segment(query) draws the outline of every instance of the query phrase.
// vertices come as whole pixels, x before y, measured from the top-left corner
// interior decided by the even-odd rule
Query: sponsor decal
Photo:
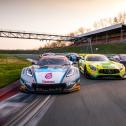
[[[46,79],[51,79],[52,77],[52,73],[47,73],[45,76]]]
[[[43,84],[54,84],[56,82],[54,81],[42,81]]]

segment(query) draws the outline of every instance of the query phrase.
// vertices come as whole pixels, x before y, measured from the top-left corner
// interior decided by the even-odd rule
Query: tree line
[[[121,23],[124,23],[122,24],[126,23],[126,12],[120,12],[119,14],[114,17],[100,19],[100,20],[94,22],[92,28],[93,26],[93,30],[95,30],[109,26]],[[91,28],[81,27],[79,28],[75,31],[68,34],[70,36],[75,36],[81,34],[86,33],[92,30]]]
[[[114,17],[100,19],[100,20],[94,22],[92,28],[93,26],[93,30],[95,30],[105,27],[121,23],[125,23],[126,21],[126,12],[122,12],[120,13]],[[40,47],[43,48],[55,48],[64,47],[72,44],[73,43],[69,44],[71,43],[67,44],[68,43],[61,41],[57,41],[59,42],[47,42],[44,47]],[[73,37],[77,35],[86,33],[91,31],[92,30],[91,28],[81,27],[79,28],[75,31],[67,34],[67,36],[69,36]]]

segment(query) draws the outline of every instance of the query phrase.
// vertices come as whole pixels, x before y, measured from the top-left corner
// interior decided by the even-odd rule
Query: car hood
[[[110,61],[100,61],[96,62],[98,61],[92,62],[88,62],[90,61],[86,62],[90,65],[92,65],[100,69],[120,69],[121,65],[121,64],[116,62]]]
[[[49,65],[51,66],[45,66],[37,68],[34,68],[34,72],[35,78],[37,83],[42,84],[52,84],[57,83],[55,84],[62,83],[62,81],[66,73],[69,68],[68,66],[61,66],[57,65],[59,66]]]

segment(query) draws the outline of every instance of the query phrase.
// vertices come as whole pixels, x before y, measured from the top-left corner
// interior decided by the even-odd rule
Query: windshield
[[[108,58],[105,56],[88,56],[86,59],[86,61],[108,61]]]
[[[38,61],[38,65],[42,66],[47,65],[70,65],[70,63],[68,59],[66,58],[46,58],[42,59]]]
[[[68,54],[70,55],[78,57],[79,55],[75,53],[70,53],[72,54]]]

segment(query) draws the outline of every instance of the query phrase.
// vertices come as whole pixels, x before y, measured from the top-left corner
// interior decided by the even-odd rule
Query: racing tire
[[[92,77],[88,72],[86,66],[84,68],[84,74],[85,78],[90,79],[92,79]]]
[[[26,89],[25,89],[20,86],[19,89],[20,92],[30,94],[32,92],[30,92]]]

